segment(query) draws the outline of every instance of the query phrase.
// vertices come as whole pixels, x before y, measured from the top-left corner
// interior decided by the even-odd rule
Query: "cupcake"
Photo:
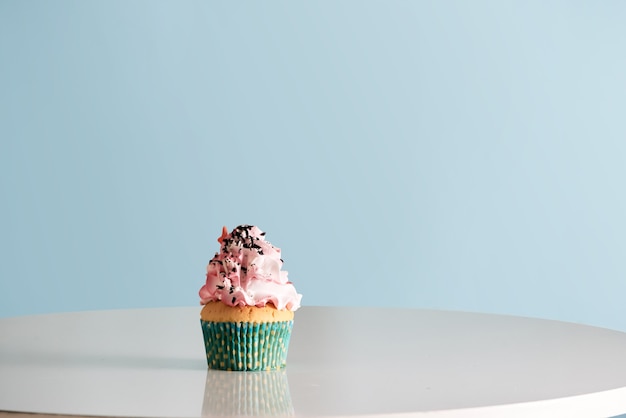
[[[282,264],[281,251],[264,239],[265,233],[255,226],[242,225],[229,232],[225,226],[219,241],[220,250],[207,265],[206,282],[199,291],[200,301],[204,306],[201,312],[201,322],[209,369],[241,371],[277,370],[285,367],[289,341],[293,324],[294,312],[299,308],[302,295],[297,293],[294,286],[288,279],[286,271],[281,271]]]

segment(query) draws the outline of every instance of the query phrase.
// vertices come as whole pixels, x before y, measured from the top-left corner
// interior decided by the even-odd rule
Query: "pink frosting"
[[[221,246],[220,252],[216,254],[207,266],[206,283],[199,292],[202,305],[212,301],[220,301],[231,306],[253,306],[262,307],[271,302],[279,310],[287,309],[293,311],[299,308],[302,295],[297,293],[292,283],[288,281],[288,271],[281,271],[283,261],[280,257],[282,251],[264,239],[265,233],[255,226],[241,225],[229,233],[226,227],[223,228],[222,235],[218,240]]]

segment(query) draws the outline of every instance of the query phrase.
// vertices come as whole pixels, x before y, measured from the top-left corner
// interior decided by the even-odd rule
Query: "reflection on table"
[[[255,372],[236,372],[207,369],[204,397],[202,408],[202,416],[294,416],[295,414],[290,395],[286,370]]]

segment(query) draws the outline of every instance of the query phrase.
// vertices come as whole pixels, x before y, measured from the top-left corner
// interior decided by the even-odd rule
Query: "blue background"
[[[626,3],[618,1],[402,1],[272,2],[0,0],[0,316],[92,309],[194,305],[222,225],[257,224],[271,242],[283,249],[285,267],[307,305],[354,305],[435,308],[503,313],[587,323],[626,331],[626,193],[626,76]]]

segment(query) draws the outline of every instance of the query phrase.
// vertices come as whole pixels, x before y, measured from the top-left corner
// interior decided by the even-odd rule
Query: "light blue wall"
[[[258,224],[284,253],[285,266],[307,305],[359,305],[437,308],[517,314],[588,323],[626,330],[626,75],[626,2],[616,1],[236,1],[0,1],[0,316],[92,309],[194,305],[222,225]]]

